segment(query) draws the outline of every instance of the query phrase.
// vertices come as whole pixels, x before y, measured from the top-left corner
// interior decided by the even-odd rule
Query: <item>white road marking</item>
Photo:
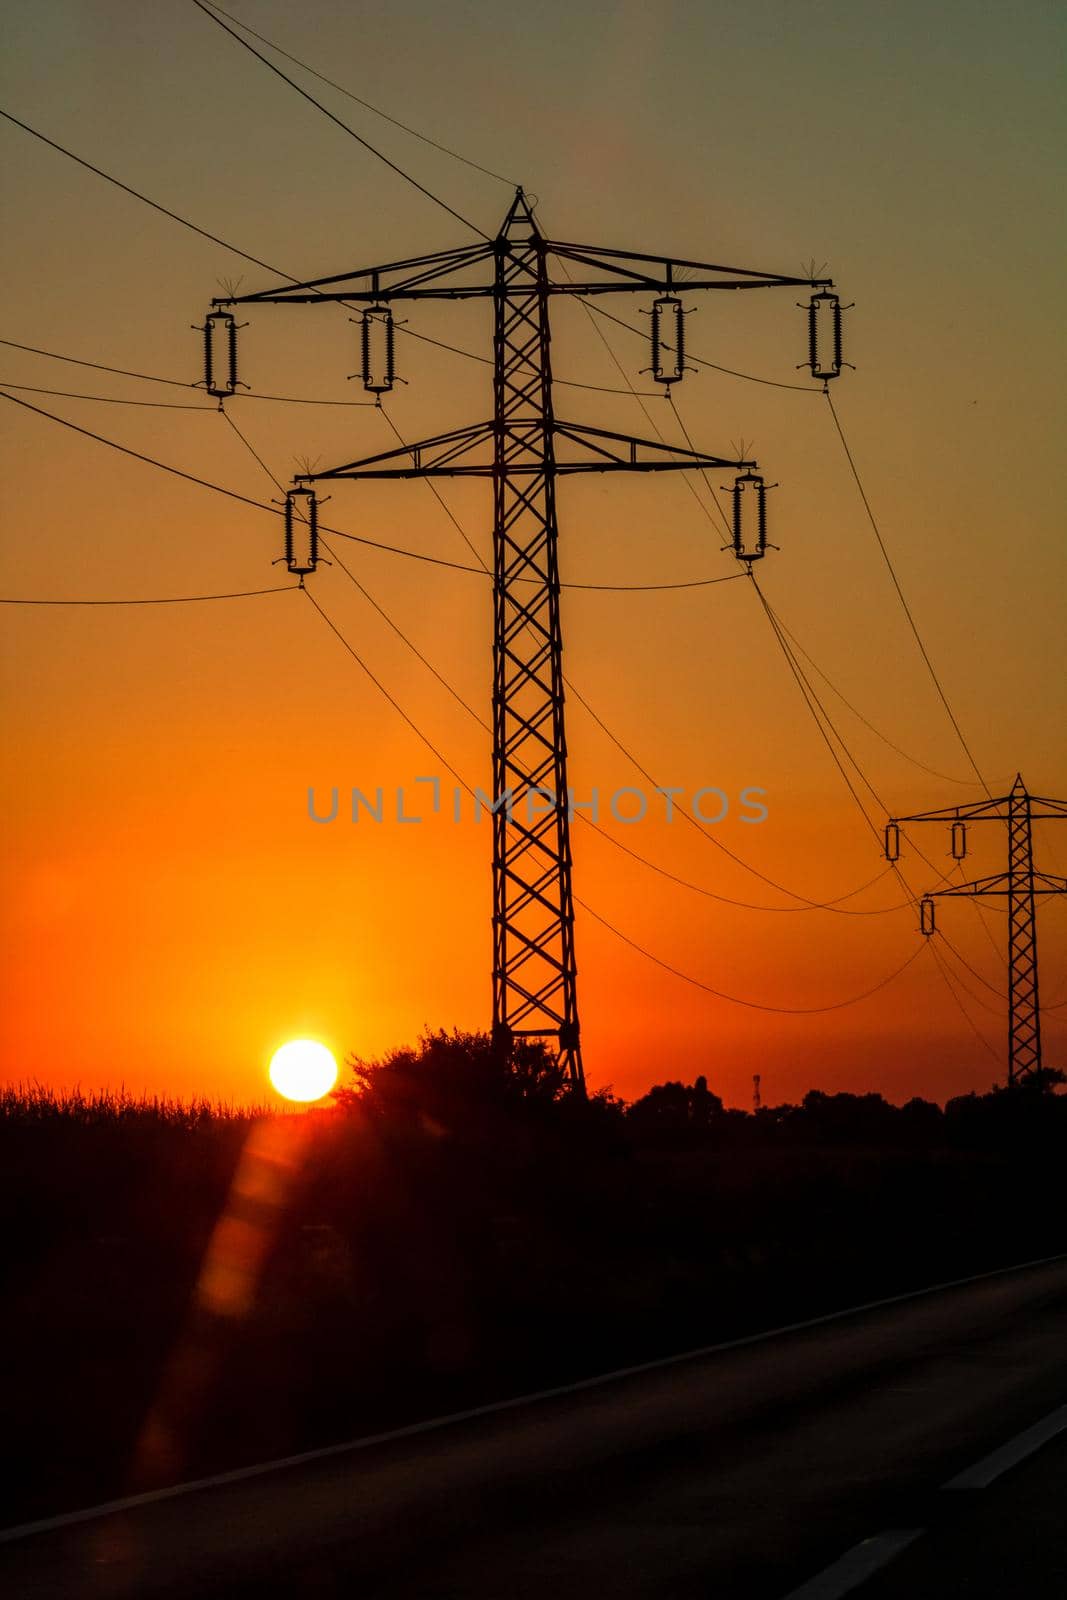
[[[892,1530],[861,1542],[834,1563],[790,1593],[784,1600],[834,1600],[851,1592],[918,1538],[925,1530]],[[943,1490],[969,1490],[984,1489],[1006,1472],[1027,1458],[1051,1440],[1067,1430],[1067,1404],[1056,1410],[942,1485]]]
[[[361,1437],[285,1457],[130,1496],[29,1523],[0,1528],[1,1544],[195,1493],[435,1431],[467,1421],[488,1417],[541,1401],[571,1395],[634,1376],[773,1340],[777,1337],[818,1328],[855,1315],[917,1300],[940,1292],[1067,1260],[1067,1253],[1060,1253],[920,1288],[746,1336],[619,1369],[571,1383],[434,1418],[383,1433]]]
[[[836,1600],[851,1593],[921,1536],[925,1530],[921,1529],[890,1530],[862,1541],[829,1566],[789,1594],[785,1600]]]
[[[961,1490],[984,1489],[1004,1473],[1024,1460],[1056,1436],[1067,1430],[1067,1404],[1056,1410],[942,1485],[944,1490]]]

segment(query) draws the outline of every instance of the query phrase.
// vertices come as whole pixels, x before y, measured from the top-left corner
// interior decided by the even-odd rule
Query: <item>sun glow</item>
[[[321,1099],[335,1084],[338,1074],[335,1058],[327,1047],[313,1040],[301,1039],[288,1042],[279,1048],[272,1058],[269,1069],[270,1082],[280,1094],[293,1101],[312,1102]]]

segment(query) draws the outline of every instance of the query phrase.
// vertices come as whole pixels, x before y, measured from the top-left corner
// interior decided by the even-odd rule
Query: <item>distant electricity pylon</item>
[[[1067,894],[1067,879],[1035,870],[1033,858],[1032,821],[1067,819],[1067,803],[1030,795],[1018,774],[1009,796],[964,806],[946,808],[889,820],[885,830],[885,854],[891,862],[900,858],[900,824],[936,821],[949,823],[951,856],[962,861],[967,853],[967,825],[976,822],[1002,822],[1007,824],[1007,871],[924,894],[920,907],[922,933],[930,937],[936,930],[935,897],[1006,896],[1008,919],[1008,1087],[1042,1071],[1036,897]]]
[[[685,374],[684,308],[674,291],[681,274],[687,291],[810,286],[808,366],[824,382],[841,369],[841,308],[830,278],[795,277],[546,240],[520,187],[494,240],[243,296],[216,298],[204,326],[206,389],[221,400],[237,389],[236,327],[229,304],[359,303],[363,387],[380,399],[396,380],[393,301],[491,299],[494,312],[492,419],[320,472],[298,473],[290,503],[314,482],[345,478],[488,477],[493,483],[494,670],[493,675],[493,1038],[506,1051],[518,1037],[550,1040],[575,1092],[584,1092],[577,997],[557,542],[556,485],[560,475],[584,472],[735,468],[733,554],[749,564],[767,550],[765,483],[751,461],[724,458],[562,420],[554,413],[549,305],[554,296],[654,292],[651,312],[652,376],[666,391]],[[288,519],[287,558],[300,580],[315,567],[314,524],[303,503]],[[558,281],[549,274],[550,256],[578,269],[574,280]],[[302,525],[307,533],[303,550],[293,545]]]

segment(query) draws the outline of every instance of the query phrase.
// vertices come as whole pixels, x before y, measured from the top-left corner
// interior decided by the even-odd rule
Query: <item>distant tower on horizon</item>
[[[968,827],[973,823],[992,821],[1007,824],[1007,869],[966,883],[944,880],[945,886],[927,891],[920,900],[920,932],[928,938],[938,934],[934,903],[941,898],[993,896],[1007,901],[1007,1084],[1010,1089],[1028,1079],[1042,1080],[1041,1013],[1038,985],[1037,899],[1067,895],[1067,878],[1036,869],[1033,852],[1033,822],[1067,819],[1067,801],[1030,794],[1018,772],[1009,794],[995,798],[986,790],[987,798],[971,804],[928,811],[890,819],[885,826],[885,856],[892,864],[900,858],[902,824],[940,822],[948,826],[951,858],[960,863],[968,855]],[[969,966],[950,943],[940,936],[957,962]]]
[[[756,1113],[761,1109],[761,1074],[756,1072],[753,1076],[753,1112]]]

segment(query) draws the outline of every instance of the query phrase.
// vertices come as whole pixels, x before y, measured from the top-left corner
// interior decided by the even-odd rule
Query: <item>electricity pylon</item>
[[[562,660],[556,485],[560,475],[585,472],[752,468],[756,465],[561,420],[554,414],[549,305],[554,296],[654,292],[666,297],[654,318],[653,362],[663,359],[665,311],[674,313],[676,378],[654,374],[663,384],[676,380],[684,369],[681,311],[672,293],[682,271],[686,291],[786,287],[832,288],[832,282],[550,241],[544,237],[520,187],[494,240],[214,302],[214,306],[335,302],[364,305],[364,353],[372,316],[387,323],[388,341],[380,375],[365,386],[380,394],[393,386],[391,302],[491,298],[494,312],[492,419],[327,470],[298,474],[297,485],[334,479],[488,477],[493,481],[494,670],[493,675],[493,1037],[503,1050],[521,1037],[551,1040],[573,1090],[584,1092],[577,997]],[[550,256],[581,269],[575,280],[555,281],[549,273]]]
[[[966,827],[973,822],[1001,822],[1007,825],[1007,870],[967,883],[934,890],[923,896],[921,908],[921,931],[928,936],[936,932],[934,898],[995,896],[1007,899],[1008,929],[1008,1087],[1042,1072],[1036,901],[1037,897],[1067,894],[1067,879],[1035,870],[1033,856],[1032,821],[1067,819],[1067,802],[1030,795],[1018,773],[1009,796],[892,819],[886,826],[886,854],[891,861],[899,858],[899,829],[902,824],[937,821],[949,823],[952,857],[961,861],[966,855]]]

